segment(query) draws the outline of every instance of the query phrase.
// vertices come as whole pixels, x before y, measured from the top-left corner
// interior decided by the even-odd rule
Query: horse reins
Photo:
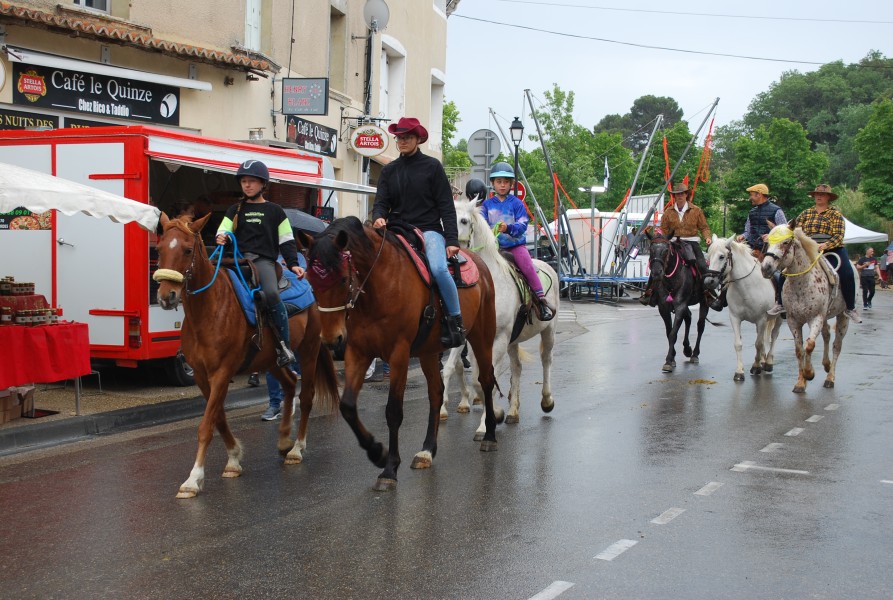
[[[335,307],[322,307],[317,303],[317,307],[320,312],[326,313],[343,311],[348,311],[355,306],[360,294],[364,293],[364,288],[369,279],[376,264],[382,253],[386,240],[386,231],[382,236],[382,243],[365,277],[362,282],[357,288],[355,294],[353,291],[353,283],[357,272],[353,265],[351,251],[344,251],[343,255],[346,260],[346,265],[348,272],[348,298],[347,302],[343,305]]]

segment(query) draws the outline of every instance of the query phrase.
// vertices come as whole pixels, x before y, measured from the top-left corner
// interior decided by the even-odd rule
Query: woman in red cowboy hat
[[[855,278],[844,243],[845,223],[842,213],[830,203],[838,198],[837,194],[833,193],[830,185],[820,184],[813,191],[806,193],[815,200],[815,206],[805,210],[795,219],[795,226],[801,228],[805,234],[819,242],[819,251],[836,254],[838,259],[837,271],[840,283],[840,288],[847,307],[845,313],[853,322],[862,323],[861,318],[855,307]]]
[[[446,261],[459,251],[457,222],[451,187],[443,166],[437,159],[423,154],[418,146],[428,140],[428,133],[416,118],[404,117],[387,128],[394,135],[400,156],[383,168],[378,181],[376,197],[372,212],[373,228],[385,227],[389,220],[402,222],[420,229],[424,235],[426,253],[432,276],[436,282],[447,313],[446,326],[442,328],[441,343],[447,348],[461,346],[465,342],[460,303],[455,282],[449,273]]]

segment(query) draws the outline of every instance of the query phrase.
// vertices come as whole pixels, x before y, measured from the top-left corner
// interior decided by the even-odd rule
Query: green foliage
[[[663,115],[663,127],[670,128],[683,119],[683,112],[673,98],[661,96],[647,95],[636,99],[627,114],[622,116],[615,114],[605,116],[593,129],[594,133],[619,133],[626,141],[626,145],[636,154],[640,153],[646,146],[653,127],[650,126],[658,115]]]
[[[457,130],[457,125],[461,120],[458,109],[453,101],[444,102],[442,120],[442,136],[441,140],[443,163],[447,170],[470,168],[472,163],[467,153],[467,142],[460,140],[460,146],[465,145],[461,148],[452,145],[452,139]]]
[[[861,189],[865,194],[865,200],[869,207],[885,218],[893,219],[893,167],[893,106],[893,101],[886,99],[876,104],[867,123],[855,138],[855,148],[859,157],[858,168],[862,174]]]
[[[771,197],[775,197],[789,220],[812,204],[812,199],[805,194],[821,181],[828,168],[828,158],[825,154],[813,151],[804,129],[800,124],[786,119],[773,119],[769,124],[759,126],[752,136],[742,136],[734,143],[735,168],[724,176],[723,186],[728,208],[727,220],[731,231],[741,231],[750,207],[746,188],[758,183],[765,183],[769,188]]]

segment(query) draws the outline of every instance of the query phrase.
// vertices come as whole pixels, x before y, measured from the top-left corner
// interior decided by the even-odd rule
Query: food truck
[[[202,234],[207,244],[212,244],[215,231],[227,208],[239,198],[241,192],[234,175],[239,165],[250,157],[267,163],[272,181],[266,197],[288,209],[330,219],[334,211],[328,204],[333,192],[374,193],[374,188],[323,177],[323,159],[291,148],[215,139],[167,129],[147,126],[112,126],[38,131],[0,131],[0,163],[8,163],[88,185],[157,207],[172,217],[186,211],[210,211],[213,215]],[[125,225],[79,213],[69,216],[55,210],[37,216],[21,210],[0,217],[0,276],[14,276],[17,281],[34,282],[35,293],[45,296],[50,305],[61,308],[63,318],[89,324],[91,361],[128,367],[147,366],[161,367],[175,384],[191,385],[192,373],[180,354],[180,332],[183,322],[183,311],[163,311],[155,298],[157,284],[151,278],[157,266],[157,233],[149,232],[132,223]]]

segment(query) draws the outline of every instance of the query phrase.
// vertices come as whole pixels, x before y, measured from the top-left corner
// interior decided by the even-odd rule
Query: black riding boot
[[[276,345],[277,361],[277,365],[281,367],[287,366],[295,361],[295,356],[290,348],[290,339],[287,312],[284,303],[280,302],[279,304],[269,308],[269,311],[272,323],[277,333],[278,341]]]
[[[554,307],[551,306],[545,296],[541,297],[537,297],[537,300],[539,308],[539,320],[543,322],[548,322],[554,318]]]
[[[465,341],[465,331],[463,327],[462,316],[461,315],[450,315],[446,316],[444,325],[441,329],[441,336],[440,340],[442,345],[446,348],[458,347],[464,345]]]
[[[728,306],[726,296],[728,290],[724,288],[716,299],[714,299],[712,303],[710,303],[709,307],[714,310],[720,312],[722,311],[724,307]]]

